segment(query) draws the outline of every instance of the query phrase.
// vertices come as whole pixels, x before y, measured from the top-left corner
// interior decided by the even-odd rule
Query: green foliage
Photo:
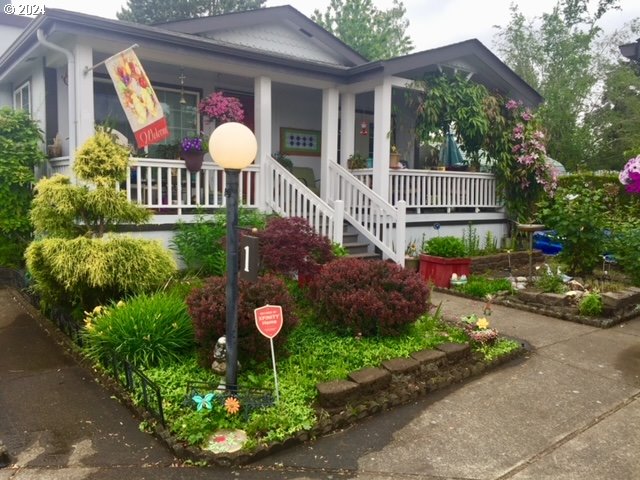
[[[541,120],[548,133],[549,140],[548,149],[550,156],[559,161],[569,169],[574,169],[593,147],[590,130],[581,117],[598,78],[597,73],[602,70],[597,64],[599,58],[592,48],[600,30],[597,24],[604,13],[615,6],[618,0],[605,0],[598,2],[598,11],[591,15],[588,11],[589,2],[569,0],[560,0],[550,13],[544,13],[540,19],[526,19],[514,3],[509,25],[500,29],[498,47],[499,52],[509,66],[526,81],[540,92],[546,100],[540,111]]]
[[[416,87],[420,89],[419,95],[410,97],[409,101],[417,113],[416,132],[420,139],[426,142],[434,135],[441,138],[450,131],[451,122],[456,122],[455,134],[462,149],[476,161],[490,128],[490,118],[486,109],[486,104],[489,94],[486,88],[479,84],[472,82],[462,75],[453,75],[440,74],[427,76],[422,80],[416,82]]]
[[[398,0],[393,0],[392,7],[386,10],[380,10],[374,5],[372,0],[332,0],[323,15],[317,8],[310,18],[369,60],[379,60],[386,59],[409,53],[413,47],[412,39],[405,33],[410,22],[404,18],[406,10],[402,2]]]
[[[476,256],[481,254],[480,243],[480,239],[477,233],[477,229],[469,222],[468,226],[463,232],[463,236],[462,240],[465,247],[466,252],[466,256]]]
[[[27,267],[35,283],[34,287],[47,303],[71,306],[78,305],[85,310],[90,310],[96,305],[104,304],[113,299],[121,298],[127,295],[152,291],[161,286],[175,273],[176,267],[173,257],[159,242],[124,237],[98,238],[77,237],[71,240],[56,238],[49,238],[32,242],[26,252]]]
[[[70,238],[79,235],[90,235],[101,237],[115,225],[123,222],[137,224],[146,222],[151,216],[151,212],[145,208],[132,203],[127,199],[126,192],[116,190],[116,184],[125,180],[128,169],[129,150],[115,143],[113,137],[104,131],[99,131],[77,151],[74,170],[79,179],[89,183],[93,183],[93,187],[72,185],[68,177],[58,175],[40,180],[36,186],[36,193],[31,214],[31,221],[37,234]]]
[[[9,266],[16,267],[22,265],[22,254],[29,240],[31,233],[31,226],[29,222],[29,214],[32,198],[32,191],[31,186],[34,181],[34,167],[42,162],[45,157],[40,146],[42,135],[36,123],[31,118],[27,112],[3,107],[0,111],[0,245],[0,266]]]
[[[347,165],[349,169],[362,169],[367,167],[367,159],[360,154],[356,152],[356,153],[350,155],[347,160]]]
[[[192,18],[205,17],[261,8],[264,6],[265,0],[170,0],[127,0],[126,6],[121,9],[116,15],[118,19],[145,24],[152,24]]]
[[[590,292],[583,296],[579,303],[578,308],[580,314],[590,316],[597,316],[601,315],[603,310],[603,306],[602,299],[600,293],[593,291],[595,292]]]
[[[279,151],[273,153],[272,157],[285,168],[289,171],[292,171],[293,165],[293,163],[291,159],[285,154]]]
[[[592,273],[595,266],[599,263],[604,252],[604,245],[605,239],[603,231],[606,224],[607,207],[605,201],[605,191],[588,189],[585,185],[576,185],[570,189],[558,189],[553,200],[548,202],[541,211],[541,218],[546,227],[555,231],[557,236],[561,239],[564,248],[558,255],[559,260],[566,264],[571,274],[586,275]]]
[[[170,244],[171,248],[176,251],[185,264],[188,271],[205,276],[222,276],[226,269],[226,251],[223,243],[226,233],[226,210],[221,210],[212,216],[208,216],[201,211],[197,212],[194,223],[177,222],[176,232]],[[239,212],[238,223],[241,228],[250,228],[263,229],[266,223],[266,216],[257,210],[241,208]]]
[[[98,130],[90,139],[86,141],[76,153],[73,168],[74,172],[79,179],[94,183],[98,186],[103,186],[113,188],[115,182],[122,182],[126,180],[126,176],[129,171],[129,160],[130,152],[128,148],[118,144],[111,135],[104,130]]]
[[[484,360],[490,362],[497,358],[499,358],[509,354],[521,348],[520,344],[513,340],[504,338],[500,338],[490,344],[486,344],[476,343],[473,350],[477,351],[483,355]]]
[[[624,220],[619,222],[614,229],[608,243],[609,250],[615,257],[617,262],[623,270],[631,279],[632,283],[636,286],[640,286],[640,217],[628,217]]]
[[[471,275],[468,279],[467,283],[463,285],[456,285],[454,288],[462,293],[481,299],[485,298],[489,295],[493,295],[500,292],[512,292],[513,288],[509,279],[503,278],[490,278],[482,276]]]
[[[489,255],[497,253],[499,251],[497,242],[497,238],[496,238],[491,230],[487,230],[484,241],[483,253],[486,255]]]
[[[112,305],[101,312],[87,317],[83,334],[85,354],[98,362],[105,361],[113,351],[133,364],[144,368],[155,365],[160,365],[179,360],[194,347],[194,334],[193,327],[184,302],[178,295],[161,292],[151,295],[143,294],[130,298],[125,302]]]
[[[337,258],[344,257],[348,255],[348,250],[342,245],[338,243],[332,242],[331,246],[331,250],[334,257]]]
[[[565,292],[567,288],[563,281],[562,277],[558,273],[557,269],[549,268],[547,269],[544,265],[539,271],[538,276],[535,281],[535,286],[543,292],[546,293],[556,293],[560,294]]]
[[[441,237],[433,237],[423,242],[422,248],[422,252],[429,255],[450,258],[459,258],[467,256],[467,250],[465,245],[461,239],[451,236],[443,236]]]

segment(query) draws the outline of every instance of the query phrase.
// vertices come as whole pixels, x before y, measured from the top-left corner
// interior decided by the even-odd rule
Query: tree
[[[371,60],[377,60],[386,59],[409,53],[413,48],[413,43],[409,36],[405,33],[410,21],[404,18],[406,10],[401,0],[393,0],[393,7],[387,10],[379,10],[373,5],[372,0],[332,0],[323,15],[317,8],[311,18],[314,21],[365,57]]]
[[[262,8],[266,0],[127,0],[127,6],[117,13],[117,19],[138,23],[147,24],[163,23],[171,21],[210,16]]]
[[[591,148],[592,142],[591,133],[582,120],[592,98],[593,89],[599,79],[597,70],[598,58],[592,49],[600,31],[597,23],[605,12],[616,7],[617,0],[599,0],[595,14],[588,13],[588,0],[560,0],[551,13],[544,13],[537,23],[526,20],[516,5],[512,6],[511,22],[498,33],[498,48],[506,63],[510,66],[545,97],[545,102],[540,111],[540,118],[548,133],[549,155],[573,170],[586,159]]]

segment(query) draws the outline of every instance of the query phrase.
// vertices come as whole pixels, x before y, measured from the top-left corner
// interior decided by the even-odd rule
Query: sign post
[[[276,396],[276,401],[279,402],[279,389],[274,350],[273,339],[281,330],[283,323],[282,306],[275,306],[267,305],[254,310],[254,314],[256,325],[261,334],[270,339],[270,343],[273,369],[274,373]]]

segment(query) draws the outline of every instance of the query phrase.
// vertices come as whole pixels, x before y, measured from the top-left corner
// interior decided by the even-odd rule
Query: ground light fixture
[[[237,332],[238,320],[238,197],[240,172],[254,161],[257,153],[257,141],[252,131],[244,125],[236,122],[228,122],[217,127],[210,136],[209,145],[209,152],[214,162],[224,169],[226,180],[225,196],[226,200],[226,256],[227,270],[226,293],[226,333],[227,353],[225,383],[227,389],[237,390],[238,354],[238,337]]]

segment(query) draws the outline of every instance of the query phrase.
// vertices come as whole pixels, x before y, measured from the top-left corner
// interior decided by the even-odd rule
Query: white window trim
[[[32,81],[28,80],[23,83],[13,91],[13,106],[14,110],[26,110],[30,115],[31,113],[32,97],[31,93],[31,89],[30,85]],[[23,93],[26,87],[29,99],[29,109],[24,109],[24,95]],[[18,105],[18,95],[21,98]]]

